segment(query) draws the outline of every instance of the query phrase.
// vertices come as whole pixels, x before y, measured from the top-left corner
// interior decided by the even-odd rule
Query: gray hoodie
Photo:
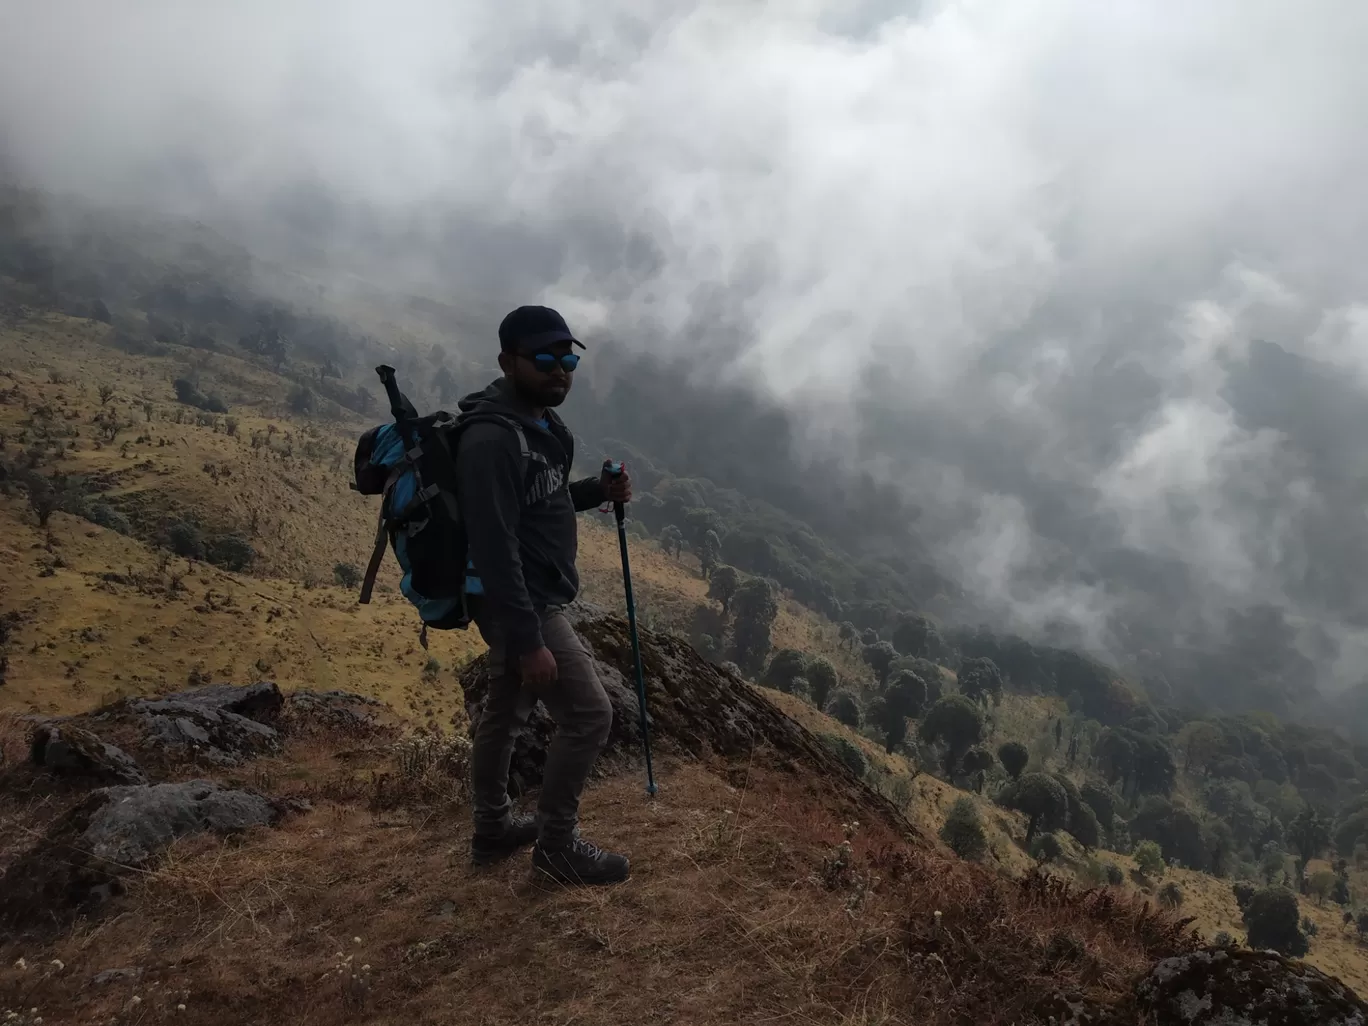
[[[466,529],[472,573],[480,579],[483,592],[473,603],[478,619],[493,626],[506,640],[511,655],[518,656],[543,646],[539,611],[573,601],[578,593],[576,512],[600,505],[605,500],[598,476],[569,482],[574,439],[554,410],[547,410],[545,422],[535,421],[517,400],[507,380],[500,378],[484,389],[458,401],[461,422],[456,461],[459,505]],[[520,427],[527,446],[526,456],[518,434],[509,421]]]

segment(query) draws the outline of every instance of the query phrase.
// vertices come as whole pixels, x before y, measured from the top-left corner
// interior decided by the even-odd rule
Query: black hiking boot
[[[629,861],[625,856],[604,851],[582,838],[577,838],[563,847],[548,849],[539,844],[533,849],[532,860],[534,869],[559,883],[571,885],[581,884],[590,885],[614,884],[626,880],[629,875]]]
[[[471,838],[471,858],[474,865],[488,865],[506,858],[518,850],[536,841],[538,834],[538,824],[535,816],[514,816],[501,834],[484,834],[477,831]]]

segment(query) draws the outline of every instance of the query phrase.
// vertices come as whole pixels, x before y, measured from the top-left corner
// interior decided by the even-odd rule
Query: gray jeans
[[[588,774],[609,735],[613,717],[612,707],[596,672],[592,660],[562,611],[553,610],[542,613],[541,635],[557,662],[558,679],[543,687],[524,686],[496,626],[476,620],[489,649],[490,686],[484,709],[475,731],[471,761],[474,824],[477,833],[498,834],[509,822],[512,805],[507,791],[510,762],[518,732],[526,722],[539,697],[556,723],[556,731],[548,750],[538,810],[540,842],[552,848],[570,842],[577,828],[579,803]]]

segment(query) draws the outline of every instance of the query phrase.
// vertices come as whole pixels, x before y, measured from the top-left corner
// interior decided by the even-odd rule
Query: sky
[[[1251,371],[1251,345],[1265,340],[1322,363],[1347,409],[1368,393],[1368,7],[1359,0],[1203,0],[1020,0],[705,2],[594,0],[497,4],[442,0],[376,3],[0,0],[0,165],[12,175],[101,202],[137,203],[230,226],[263,251],[307,256],[334,271],[463,303],[552,302],[582,334],[609,333],[639,346],[697,352],[699,365],[771,392],[819,436],[900,482],[927,510],[924,528],[941,556],[997,616],[1028,632],[1065,620],[1105,649],[1127,622],[1167,608],[1164,630],[1218,628],[1230,608],[1266,601],[1335,641],[1321,683],[1363,679],[1365,609],[1324,581],[1343,569],[1318,539],[1366,534],[1355,467],[1304,442],[1320,401],[1259,419],[1231,398],[1235,378],[1248,395],[1278,385]],[[1181,565],[1181,604],[1127,582]]]

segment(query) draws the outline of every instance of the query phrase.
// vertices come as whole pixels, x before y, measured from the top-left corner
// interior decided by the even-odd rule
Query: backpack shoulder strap
[[[376,577],[387,546],[388,536],[386,525],[385,504],[394,485],[405,470],[404,464],[401,460],[392,467],[384,485],[373,550],[364,575],[359,600],[359,604],[369,604],[371,598]]]

